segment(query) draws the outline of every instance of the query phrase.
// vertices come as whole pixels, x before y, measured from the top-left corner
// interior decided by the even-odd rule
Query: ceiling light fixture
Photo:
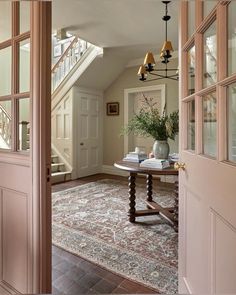
[[[172,45],[171,41],[168,40],[168,22],[171,18],[171,17],[168,13],[168,4],[172,1],[163,1],[161,2],[165,4],[165,14],[162,19],[165,23],[165,39],[164,43],[160,52],[160,57],[162,61],[163,64],[165,64],[165,68],[160,69],[156,69],[154,68],[156,64],[153,54],[150,52],[147,53],[144,60],[144,64],[140,66],[138,73],[137,73],[140,78],[139,80],[148,82],[149,81],[164,79],[169,79],[173,80],[178,81],[178,68],[168,68],[168,64],[171,57],[172,57],[171,53],[174,51]],[[157,76],[157,78],[148,79],[148,74],[152,75],[153,76]]]

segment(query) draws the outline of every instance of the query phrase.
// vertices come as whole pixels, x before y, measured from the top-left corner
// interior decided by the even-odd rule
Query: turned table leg
[[[147,174],[146,178],[146,182],[147,196],[147,201],[151,202],[153,201],[152,194],[152,186],[153,182],[152,179],[153,179],[152,175],[148,174]]]
[[[146,184],[147,196],[147,200],[148,202],[152,202],[153,201],[152,194],[153,196],[152,188],[153,180],[153,176],[149,174],[147,174],[146,177]],[[147,207],[148,209],[152,209],[148,204]]]
[[[178,191],[179,187],[178,182],[177,180],[175,183],[175,197],[174,212],[174,228],[177,233],[178,231],[178,215],[179,217],[178,211],[179,207],[178,209],[179,205],[178,203],[179,201],[179,189]]]
[[[129,202],[130,200],[129,207],[130,207],[128,215],[129,215],[129,221],[131,222],[135,222],[135,203],[136,205],[135,200],[136,196],[135,195],[136,191],[135,189],[136,183],[135,185],[136,177],[136,173],[130,173],[129,180]]]

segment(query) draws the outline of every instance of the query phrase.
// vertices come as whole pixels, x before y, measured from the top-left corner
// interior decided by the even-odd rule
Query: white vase
[[[168,159],[169,153],[169,149],[170,151],[169,145],[167,141],[168,140],[157,140],[154,142],[153,149],[153,153],[155,158],[158,159]]]

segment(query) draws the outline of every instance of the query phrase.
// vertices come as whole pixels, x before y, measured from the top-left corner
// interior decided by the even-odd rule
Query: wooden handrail
[[[56,69],[59,65],[64,59],[67,55],[70,50],[71,49],[72,49],[74,45],[78,40],[80,38],[76,37],[75,37],[71,43],[65,51],[61,56],[57,62],[53,67],[52,69],[52,73],[55,72]]]

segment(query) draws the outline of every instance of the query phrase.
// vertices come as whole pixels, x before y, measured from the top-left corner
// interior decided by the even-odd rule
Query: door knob
[[[177,170],[181,170],[179,169],[185,170],[186,168],[186,164],[184,163],[177,162],[174,164],[174,168]]]
[[[82,142],[79,144],[82,146],[85,144]]]

